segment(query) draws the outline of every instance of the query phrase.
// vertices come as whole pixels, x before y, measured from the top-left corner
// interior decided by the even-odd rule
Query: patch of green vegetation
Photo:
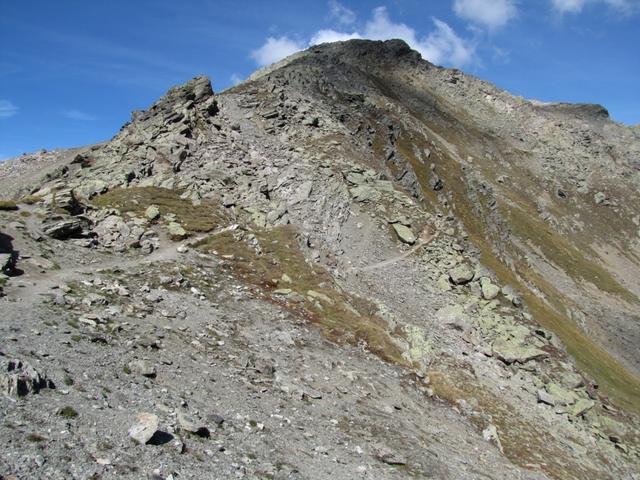
[[[66,373],[63,379],[63,383],[67,386],[71,386],[74,385],[74,381],[71,376],[70,376],[67,374]]]
[[[440,155],[438,174],[444,181],[446,191],[451,194],[450,206],[462,221],[472,243],[478,247],[481,253],[481,262],[496,273],[500,283],[514,287],[520,292],[537,323],[558,335],[581,369],[596,380],[602,394],[607,395],[630,411],[640,414],[640,379],[631,373],[592,338],[587,336],[566,314],[566,306],[572,303],[529,266],[518,262],[510,267],[504,263],[494,249],[494,245],[499,245],[500,241],[484,222],[490,217],[490,205],[484,205],[482,196],[472,203],[468,195],[468,185],[459,179],[466,177],[459,163],[446,155]],[[587,259],[563,239],[554,247],[546,236],[546,226],[531,223],[536,214],[534,209],[529,216],[525,213],[512,220],[524,240],[530,237],[552,249],[552,253],[544,253],[557,262],[560,268],[565,268],[579,279],[584,279],[611,293],[615,294],[628,301],[637,302],[610,274]],[[422,136],[403,131],[397,142],[398,149],[408,160],[415,171],[426,201],[438,204],[436,194],[428,183],[428,170],[413,154],[413,143],[420,149],[429,148]],[[546,296],[546,302],[534,294],[529,285],[534,285]],[[513,194],[511,200],[520,205],[524,202]],[[439,132],[444,136],[446,132]]]
[[[33,214],[30,211],[26,210],[21,210],[19,213],[20,216],[24,218],[27,218],[31,216]]]
[[[123,373],[130,375],[132,372],[129,366],[128,365],[124,365],[122,369]]]
[[[146,210],[150,205],[157,205],[161,215],[174,214],[177,222],[189,233],[208,232],[219,226],[226,224],[226,217],[220,204],[211,200],[204,200],[198,205],[194,205],[191,200],[179,198],[183,191],[154,187],[135,187],[131,188],[117,188],[96,197],[92,201],[95,206],[106,208],[115,208],[124,213],[130,212],[143,218]]]
[[[520,414],[491,391],[478,384],[473,374],[462,366],[455,367],[448,365],[441,369],[429,372],[430,384],[437,396],[454,405],[461,399],[474,400],[483,414],[470,416],[469,420],[481,431],[488,426],[487,417],[496,426],[502,446],[507,457],[520,466],[528,469],[530,464],[538,464],[545,473],[552,477],[570,480],[581,480],[585,478],[602,478],[602,472],[593,471],[583,464],[574,462],[562,452],[567,448],[545,429],[542,424],[535,424],[524,420]]]
[[[34,433],[32,433],[26,436],[27,441],[35,443],[42,442],[47,440],[47,438],[41,435]]]
[[[58,415],[59,415],[64,418],[68,419],[72,419],[77,417],[78,415],[77,411],[70,406],[65,406],[58,411]]]
[[[68,319],[67,322],[68,325],[76,329],[80,328],[79,327],[79,323],[77,320],[73,319]]]
[[[82,340],[82,336],[80,335],[72,335],[71,338],[72,341],[76,342],[80,342]]]
[[[387,325],[384,320],[372,313],[373,308],[364,308],[367,301],[338,291],[335,287],[332,277],[323,267],[307,263],[297,241],[295,228],[288,225],[253,232],[261,248],[260,254],[245,241],[234,238],[232,231],[204,238],[196,247],[202,251],[209,252],[214,251],[227,258],[233,272],[245,282],[254,286],[266,293],[271,293],[279,288],[288,288],[305,300],[298,303],[273,295],[272,300],[302,315],[309,321],[317,325],[326,337],[337,342],[345,342],[356,345],[363,341],[370,350],[384,360],[407,366],[407,361],[403,359],[401,349],[393,340],[387,331]],[[279,285],[277,279],[282,278],[284,273],[292,280],[292,284]],[[310,290],[314,296],[309,295]]]
[[[19,209],[18,204],[13,200],[0,200],[0,211],[14,211]]]
[[[19,203],[28,205],[32,205],[39,202],[43,200],[43,197],[35,195],[29,195],[22,197],[19,201]]]
[[[591,283],[603,291],[616,295],[630,303],[637,303],[638,299],[614,279],[612,275],[603,268],[587,258],[586,253],[590,252],[589,247],[583,246],[579,249],[570,243],[563,237],[552,230],[542,222],[536,220],[535,212],[525,211],[521,208],[502,208],[504,215],[508,218],[513,234],[526,241],[530,241],[540,248],[543,254],[547,259],[560,268],[575,281],[583,280]]]

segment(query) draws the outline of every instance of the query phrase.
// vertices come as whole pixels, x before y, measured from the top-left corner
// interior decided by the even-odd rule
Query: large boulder
[[[69,238],[81,238],[87,235],[91,226],[90,220],[81,216],[70,217],[62,215],[54,215],[45,219],[42,225],[43,233],[48,236],[61,240],[65,240]]]
[[[122,217],[118,215],[109,215],[99,222],[94,229],[101,244],[106,247],[115,249],[117,251],[125,251],[132,248],[140,248],[143,237],[146,233],[145,222],[141,219],[134,219],[127,221]]]
[[[501,338],[493,342],[492,349],[494,355],[505,363],[507,364],[520,363],[525,363],[529,361],[543,358],[549,355],[546,352],[536,347],[530,346],[519,342],[515,339],[509,339]]]
[[[392,225],[399,239],[404,243],[412,245],[416,242],[416,237],[410,228],[402,224],[398,223],[395,223]]]
[[[17,258],[17,254],[14,252],[9,253],[0,253],[0,272],[8,275],[12,274],[15,268]]]
[[[500,292],[500,287],[492,283],[492,281],[487,277],[483,277],[480,279],[481,289],[482,295],[485,300],[491,300],[498,296]]]
[[[449,276],[452,282],[457,285],[462,285],[468,283],[472,281],[474,277],[474,271],[469,266],[465,264],[461,264],[456,267],[449,272]]]
[[[0,392],[13,397],[20,397],[36,393],[43,389],[51,388],[55,388],[53,382],[29,364],[16,359],[5,360],[0,363]]]

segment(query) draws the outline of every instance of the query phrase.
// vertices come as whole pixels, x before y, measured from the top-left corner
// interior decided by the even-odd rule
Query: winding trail
[[[91,263],[82,265],[74,264],[41,274],[26,274],[15,278],[17,282],[11,282],[5,289],[8,293],[10,288],[21,297],[30,297],[48,294],[57,285],[67,283],[81,275],[95,273],[98,269],[103,270],[114,268],[130,269],[145,264],[175,260],[179,257],[178,246],[183,245],[190,247],[210,234],[216,234],[221,232],[212,233],[192,238],[184,242],[173,242],[164,235],[159,233],[160,246],[150,254],[146,255],[141,254],[135,257],[102,254]]]
[[[422,247],[427,245],[437,236],[437,232],[425,238],[421,237],[420,242],[410,249],[402,254],[380,262],[362,267],[351,267],[350,271],[362,272],[363,271],[369,271],[377,269],[386,267],[394,264],[410,256]]]

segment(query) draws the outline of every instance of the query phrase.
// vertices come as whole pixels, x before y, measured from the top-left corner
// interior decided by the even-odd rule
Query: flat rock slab
[[[548,354],[544,351],[534,347],[516,344],[511,342],[497,340],[499,341],[494,342],[492,349],[494,355],[507,364],[518,363],[526,363],[527,361],[539,359],[546,357]]]
[[[414,234],[410,228],[406,226],[399,223],[395,223],[392,225],[399,239],[404,243],[412,245],[416,242],[416,238]]]

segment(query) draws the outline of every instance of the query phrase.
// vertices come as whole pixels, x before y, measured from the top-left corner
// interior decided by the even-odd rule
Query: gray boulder
[[[31,394],[38,393],[40,390],[49,388],[51,389],[55,388],[54,383],[41,373],[29,364],[16,359],[2,361],[0,365],[0,391],[12,397],[22,397]]]
[[[474,271],[468,266],[463,264],[456,267],[449,272],[449,276],[452,282],[457,285],[462,285],[470,282],[474,277]]]
[[[87,235],[91,225],[90,220],[84,217],[78,216],[72,217],[68,217],[60,215],[55,215],[48,218],[43,222],[42,226],[44,234],[53,238],[61,240],[65,240],[69,238],[81,238]]]

